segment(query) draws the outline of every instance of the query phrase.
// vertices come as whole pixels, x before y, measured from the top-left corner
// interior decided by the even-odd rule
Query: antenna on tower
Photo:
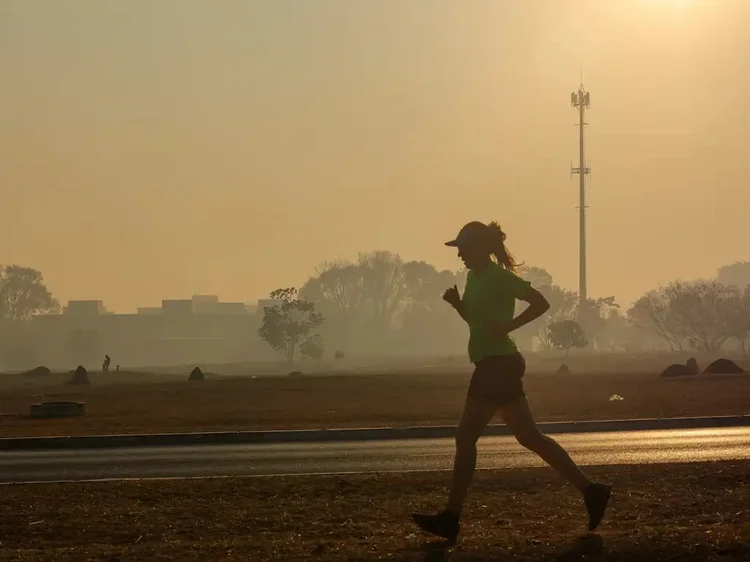
[[[579,130],[579,165],[575,167],[571,166],[571,174],[579,174],[579,297],[579,320],[582,315],[582,311],[588,302],[587,287],[586,232],[586,177],[592,171],[585,165],[584,129],[587,124],[585,120],[585,112],[590,108],[590,93],[584,89],[581,70],[581,83],[577,91],[571,93],[571,106],[577,109],[579,113],[579,120],[578,124]]]

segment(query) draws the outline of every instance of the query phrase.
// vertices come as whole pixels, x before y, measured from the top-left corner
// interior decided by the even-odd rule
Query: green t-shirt
[[[486,357],[512,354],[517,352],[516,344],[509,335],[501,339],[491,336],[486,330],[486,323],[491,322],[503,324],[510,322],[514,317],[516,300],[526,296],[531,284],[504,267],[492,262],[488,268],[479,275],[473,271],[468,272],[466,285],[462,299],[470,328],[470,337],[468,349],[471,362],[476,363]]]

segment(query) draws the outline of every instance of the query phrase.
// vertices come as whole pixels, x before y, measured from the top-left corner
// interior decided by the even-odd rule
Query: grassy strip
[[[470,373],[448,373],[369,375],[365,376],[246,378],[209,380],[198,383],[176,382],[128,384],[125,377],[115,385],[116,374],[105,384],[95,378],[90,388],[40,384],[0,387],[0,404],[3,412],[28,413],[30,404],[45,400],[81,400],[86,402],[87,415],[79,418],[41,420],[9,416],[0,416],[0,436],[70,435],[271,429],[289,429],[376,426],[437,425],[455,424],[460,417]],[[656,376],[633,373],[559,376],[530,373],[524,383],[538,421],[555,421],[690,416],[750,414],[750,376],[728,377],[706,375],[682,380],[661,379]],[[614,393],[625,398],[621,401],[608,401]]]
[[[50,561],[210,561],[396,560],[401,561],[574,560],[707,562],[750,559],[750,489],[747,485],[748,463],[724,463],[595,468],[591,473],[616,485],[613,502],[598,536],[584,534],[585,513],[579,496],[546,468],[517,471],[480,471],[471,492],[460,543],[447,551],[419,533],[409,520],[410,511],[438,509],[444,503],[448,474],[436,473],[148,481],[84,484],[10,486],[3,488],[0,506],[0,560],[11,562]]]

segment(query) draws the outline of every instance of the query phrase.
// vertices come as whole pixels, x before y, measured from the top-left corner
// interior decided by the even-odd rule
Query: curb
[[[455,436],[456,426],[417,426],[396,428],[355,428],[333,429],[250,431],[195,433],[98,435],[90,436],[67,436],[0,438],[0,451],[32,451],[134,447],[293,443],[451,438]],[[750,426],[750,415],[732,416],[665,418],[537,423],[541,432],[553,434],[597,432],[743,427]],[[511,435],[506,425],[490,425],[484,435],[496,436]]]

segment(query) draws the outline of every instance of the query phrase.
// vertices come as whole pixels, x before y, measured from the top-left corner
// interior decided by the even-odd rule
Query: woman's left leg
[[[604,515],[611,493],[611,486],[598,483],[593,483],[576,464],[562,446],[553,439],[541,433],[537,427],[529,406],[527,399],[523,396],[501,407],[501,414],[506,424],[513,433],[520,444],[535,453],[582,493],[589,515],[589,530],[593,531],[600,523]]]
[[[535,453],[567,480],[571,483],[582,493],[587,489],[591,482],[584,472],[576,465],[565,449],[554,440],[540,432],[532,415],[527,398],[525,396],[515,400],[509,404],[503,406],[500,411],[505,422],[516,438],[519,444]]]

